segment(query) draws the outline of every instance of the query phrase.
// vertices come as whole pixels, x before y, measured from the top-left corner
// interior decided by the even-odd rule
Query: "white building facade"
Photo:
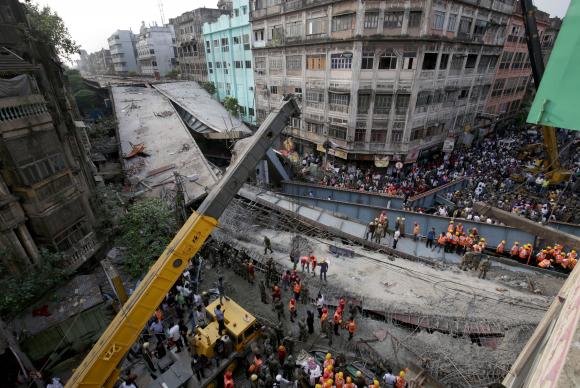
[[[139,66],[142,74],[156,77],[157,78],[166,76],[176,66],[176,41],[173,25],[162,26],[154,26],[146,27],[143,23],[140,30],[139,38],[136,46]]]
[[[122,75],[126,75],[130,73],[139,73],[136,48],[137,38],[133,32],[129,30],[116,30],[108,39],[108,43],[111,54],[114,70],[116,74]]]

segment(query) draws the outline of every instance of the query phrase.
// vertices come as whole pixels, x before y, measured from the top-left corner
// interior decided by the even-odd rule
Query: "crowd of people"
[[[399,170],[392,162],[386,169],[349,163],[327,169],[319,184],[339,188],[370,192],[408,198],[440,186],[462,177],[468,178],[468,185],[459,191],[447,193],[447,198],[455,203],[459,211],[472,208],[475,201],[481,201],[539,222],[558,221],[580,224],[580,198],[577,193],[580,182],[580,154],[576,152],[577,142],[574,132],[561,130],[558,134],[558,142],[561,146],[560,161],[563,167],[572,173],[571,180],[555,185],[549,185],[548,178],[541,173],[535,174],[529,167],[538,159],[542,158],[541,147],[529,147],[530,144],[540,144],[542,139],[536,131],[527,131],[522,127],[513,127],[501,134],[494,133],[471,147],[458,145],[455,150],[446,156],[440,155],[405,165]],[[320,157],[310,154],[304,157],[302,162],[303,166],[322,163]],[[476,218],[481,216],[469,210],[466,215]]]
[[[306,359],[298,359],[297,344],[305,343],[315,337],[328,341],[329,347],[340,338],[344,345],[356,338],[358,305],[342,297],[336,303],[336,307],[330,306],[322,293],[318,292],[315,298],[310,297],[308,283],[317,281],[327,261],[312,254],[304,255],[294,262],[294,269],[280,271],[269,257],[260,266],[257,261],[249,258],[245,252],[236,250],[227,244],[216,243],[202,253],[206,255],[209,263],[216,266],[223,264],[224,257],[231,257],[229,264],[235,272],[246,280],[250,289],[258,285],[262,303],[271,307],[278,320],[274,325],[263,326],[257,339],[249,345],[250,352],[242,361],[235,375],[221,366],[228,365],[222,362],[234,351],[225,322],[224,300],[229,298],[228,286],[223,277],[219,277],[213,289],[198,293],[199,286],[191,274],[196,272],[191,264],[155,311],[140,338],[129,351],[128,360],[133,361],[141,359],[152,378],[158,377],[162,372],[160,364],[173,352],[177,354],[185,352],[190,359],[192,373],[200,384],[217,371],[220,386],[231,388],[235,386],[253,387],[377,388],[381,386],[401,388],[406,386],[405,370],[394,375],[390,368],[372,377],[350,370],[346,359],[340,352],[334,356],[329,352],[322,361],[312,356]],[[210,359],[202,354],[196,354],[195,330],[207,326],[213,319],[217,320],[219,337],[214,346],[215,357]],[[137,388],[137,376],[128,369],[123,372],[123,388]],[[264,242],[265,252],[272,253],[271,242],[266,238]],[[211,315],[206,308],[219,302]],[[256,270],[259,265],[262,275]]]

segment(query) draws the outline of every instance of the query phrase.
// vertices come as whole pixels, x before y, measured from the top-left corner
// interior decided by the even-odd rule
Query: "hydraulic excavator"
[[[286,96],[278,109],[271,112],[250,141],[246,150],[228,170],[222,179],[212,190],[197,210],[190,216],[123,306],[66,384],[66,388],[79,387],[113,387],[119,376],[119,365],[126,353],[138,338],[145,325],[184,270],[188,262],[200,249],[218,223],[218,219],[250,175],[254,172],[255,167],[287,124],[290,118],[299,115],[299,108],[293,96]]]
[[[536,89],[539,87],[545,69],[535,15],[535,8],[531,0],[521,0],[520,2],[525,28],[527,43],[534,82]],[[563,169],[560,164],[556,132],[556,128],[548,126],[542,126],[541,130],[542,132],[544,149],[546,157],[534,170],[537,172],[544,172],[549,179],[550,184],[557,184],[565,181],[570,178],[571,173]]]

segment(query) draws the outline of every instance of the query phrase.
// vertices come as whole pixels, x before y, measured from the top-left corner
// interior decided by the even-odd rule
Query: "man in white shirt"
[[[169,330],[169,336],[176,345],[177,347],[177,352],[181,352],[183,345],[181,337],[180,329],[178,324],[174,324]]]
[[[388,367],[387,371],[383,377],[383,380],[385,384],[385,388],[395,388],[396,378],[392,373],[392,369]]]

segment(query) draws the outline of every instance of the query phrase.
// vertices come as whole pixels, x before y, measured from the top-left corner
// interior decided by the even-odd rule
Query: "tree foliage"
[[[226,96],[224,99],[223,104],[226,110],[232,115],[237,117],[239,115],[240,107],[237,98],[230,96]]]
[[[171,71],[167,73],[165,77],[170,79],[174,79],[174,80],[178,79],[181,73],[176,69],[172,69]]]
[[[121,218],[119,236],[116,242],[121,246],[127,248],[124,262],[127,272],[132,276],[136,278],[144,274],[161,254],[172,239],[177,229],[174,215],[167,205],[161,199],[155,198],[147,198],[139,201],[130,206],[127,213]]]
[[[94,202],[96,210],[96,231],[102,240],[107,240],[113,236],[118,230],[120,220],[124,213],[123,204],[113,185],[98,185],[95,191]]]
[[[216,88],[213,82],[209,81],[206,81],[201,83],[202,88],[206,90],[210,95],[214,95],[216,92]]]
[[[78,53],[80,47],[72,38],[64,22],[57,13],[49,7],[28,2],[24,4],[29,21],[29,25],[27,29],[30,37],[35,42],[53,47],[56,54],[69,59],[70,55]]]
[[[63,259],[62,254],[42,250],[40,256],[41,265],[37,267],[32,271],[22,271],[20,275],[16,276],[11,273],[4,268],[0,268],[0,289],[3,291],[0,294],[0,314],[3,316],[12,316],[28,307],[51,289],[63,281],[66,277],[66,270],[57,266]],[[12,258],[10,252],[0,252],[5,257],[9,260],[18,261],[18,259]]]

